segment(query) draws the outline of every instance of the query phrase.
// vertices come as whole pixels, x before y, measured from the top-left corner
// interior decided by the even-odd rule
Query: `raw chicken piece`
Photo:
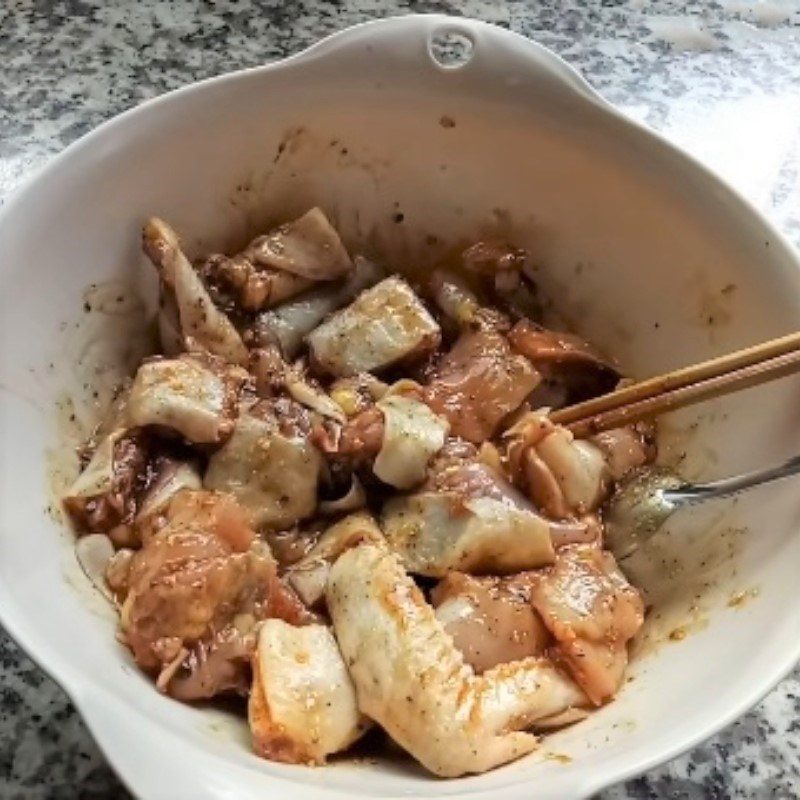
[[[525,358],[513,353],[505,337],[493,328],[464,331],[453,347],[442,359],[435,369],[434,374],[424,392],[424,400],[435,412],[449,421],[452,434],[478,444],[491,437],[504,417],[519,407],[539,382],[539,375]]]
[[[173,294],[183,337],[211,354],[219,356],[234,364],[245,364],[247,360],[247,351],[238,332],[224,313],[215,306],[200,277],[181,250],[177,235],[163,220],[153,217],[146,222],[143,231],[143,249],[159,271],[162,280]]]
[[[327,626],[315,624],[297,628],[279,620],[267,620],[260,628],[257,650],[253,657],[253,681],[248,710],[254,749],[258,755],[271,760],[291,763],[324,764],[327,756],[346,749],[368,729],[369,721],[359,712],[354,688],[335,639]]]
[[[237,369],[216,371],[206,366],[195,356],[183,355],[174,359],[154,359],[141,365],[133,382],[127,406],[127,418],[132,426],[156,425],[172,429],[194,443],[218,443],[228,437],[233,429],[237,403],[236,392],[247,374]]]
[[[246,511],[251,524],[256,527],[278,530],[287,528],[312,515],[316,507],[318,482],[322,463],[321,456],[309,439],[310,428],[307,415],[301,407],[288,399],[272,401],[262,401],[239,417],[230,440],[211,457],[203,482],[207,488],[231,493]]]
[[[440,341],[439,326],[406,282],[397,276],[386,279],[364,292],[349,306],[335,314],[309,334],[307,338],[314,361],[322,368],[334,376],[348,376],[363,372],[377,371],[413,356],[421,356],[434,350]]]
[[[353,265],[337,232],[320,209],[316,206],[295,220],[280,226],[268,234],[254,240],[245,251],[255,263],[315,281],[330,281],[340,277],[351,270]]]
[[[586,702],[582,692],[545,658],[530,658],[497,667],[478,677],[467,665],[418,588],[402,568],[398,559],[384,548],[366,542],[346,551],[332,566],[326,594],[336,637],[355,686],[359,709],[385,729],[392,738],[435,775],[446,777],[483,772],[534,750],[538,741],[533,735],[519,731],[544,718]]]
[[[252,312],[275,306],[301,293],[318,281],[332,281],[341,277],[352,269],[352,263],[337,234],[319,208],[313,208],[301,217],[253,240],[242,252],[233,256],[211,255],[201,269],[208,283],[229,297],[232,292],[237,309]]]
[[[550,523],[535,513],[531,505],[509,484],[483,464],[466,462],[432,478],[433,489],[406,496],[395,497],[387,502],[382,512],[382,527],[391,546],[400,556],[409,572],[433,577],[444,577],[451,569],[479,573],[511,573],[551,564],[554,557]]]
[[[242,511],[230,497],[218,493],[182,491],[171,501],[161,527],[148,531],[142,548],[131,557],[118,593],[122,601],[121,626],[125,639],[136,660],[144,669],[160,673],[157,686],[168,693],[172,679],[187,677],[181,671],[191,672],[193,665],[191,654],[199,647],[212,648],[219,634],[247,615],[254,620],[275,616],[300,624],[314,619],[292,592],[278,578],[275,562],[266,546],[257,540]],[[220,691],[239,684],[230,674],[246,667],[246,655],[240,655],[237,665],[216,665],[225,673],[200,683]]]
[[[313,288],[292,300],[258,316],[253,327],[253,334],[256,344],[261,347],[276,344],[285,358],[293,358],[301,351],[304,338],[322,322],[325,317],[352,300],[362,291],[378,282],[383,276],[382,271],[371,262],[360,256],[355,256],[353,270],[341,281],[331,282]]]
[[[333,525],[326,530],[307,554],[287,570],[285,577],[288,582],[308,607],[315,607],[324,596],[331,564],[347,549],[365,541],[383,544],[384,538],[373,517],[368,512],[359,512],[348,516]]]
[[[427,405],[410,396],[398,393],[386,394],[375,406],[383,415],[383,434],[380,448],[373,463],[374,474],[385,483],[402,490],[408,490],[425,480],[429,461],[443,447],[449,428],[448,422],[434,414]]]
[[[516,352],[526,357],[547,382],[562,387],[564,404],[574,403],[614,390],[621,376],[616,368],[602,357],[586,342],[576,335],[546,329],[524,318],[517,323],[508,334],[509,341]]]
[[[506,578],[486,577],[476,578],[463,573],[451,572],[434,588],[431,598],[438,619],[463,655],[466,662],[479,674],[500,664],[520,660],[527,657],[543,655],[550,641],[550,635],[531,604],[531,574],[524,573]]]
[[[184,489],[199,490],[203,487],[197,463],[178,460],[171,457],[158,455],[154,458],[148,466],[148,480],[139,503],[136,517],[137,523],[160,512],[167,507],[174,496]]]
[[[637,423],[637,424],[602,432],[592,437],[590,441],[600,449],[602,453],[611,477],[615,481],[619,481],[630,471],[653,461],[655,457],[654,432],[652,424],[648,423]]]
[[[118,429],[105,436],[97,447],[89,462],[68,491],[63,501],[66,509],[78,527],[83,531],[106,532],[119,525],[131,522],[136,514],[138,489],[143,481],[147,460],[147,454],[141,432]]]
[[[610,485],[610,477],[601,448],[587,440],[576,440],[570,431],[551,422],[545,413],[531,412],[524,416],[504,434],[508,464],[515,483],[524,490],[537,507],[553,518],[561,519],[588,514],[597,508],[607,495]]]
[[[231,257],[215,254],[206,259],[201,268],[201,273],[207,285],[217,292],[218,302],[227,302],[231,311],[257,312],[284,302],[306,290],[313,285],[313,281],[298,275],[260,265],[255,261],[249,247],[243,252]]]
[[[628,583],[611,554],[592,546],[574,545],[559,550],[554,565],[536,579],[532,596],[533,604],[557,642],[558,651],[575,679],[594,703],[599,705],[613,697],[621,684],[628,659],[626,645],[643,624],[644,606],[640,593]]]

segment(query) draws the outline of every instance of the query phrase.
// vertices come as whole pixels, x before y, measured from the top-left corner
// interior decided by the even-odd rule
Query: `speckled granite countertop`
[[[708,4],[641,0],[590,2],[470,0],[444,2],[433,0],[280,0],[207,3],[106,0],[6,1],[0,5],[0,199],[29,171],[100,122],[148,98],[197,79],[283,57],[340,28],[381,15],[433,11],[470,15],[507,26],[546,44],[578,67],[601,92],[632,116],[644,120],[703,159],[745,193],[800,245],[800,0],[733,0]],[[117,798],[126,796],[65,695],[3,635],[0,639],[0,798]],[[750,714],[701,747],[643,777],[604,792],[601,800],[636,798],[790,798],[800,797],[800,672],[794,672]]]

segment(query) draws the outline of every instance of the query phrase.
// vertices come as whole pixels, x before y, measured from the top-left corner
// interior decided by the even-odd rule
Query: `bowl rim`
[[[250,74],[267,74],[289,69],[315,58],[329,55],[374,31],[393,29],[399,35],[405,30],[423,31],[428,36],[439,27],[472,37],[481,32],[496,41],[527,50],[532,64],[536,60],[553,70],[565,90],[581,95],[584,101],[598,107],[650,145],[662,148],[683,161],[711,188],[715,189],[769,233],[772,242],[785,252],[794,269],[800,268],[800,257],[793,243],[751,201],[687,151],[647,125],[627,116],[598,93],[575,68],[548,48],[525,36],[484,21],[441,14],[408,14],[366,21],[335,32],[285,58],[192,82],[144,101],[106,120],[77,139],[22,179],[0,205],[0,231],[18,203],[44,183],[75,155],[130,121],[185,96],[241,79]],[[136,795],[135,780],[114,749],[104,743],[103,728],[91,707],[92,703],[86,691],[88,681],[32,629],[27,629],[25,614],[20,612],[8,587],[0,582],[0,623],[28,657],[70,697],[105,757],[132,794]],[[646,772],[679,756],[706,740],[738,719],[759,702],[800,663],[800,644],[800,640],[787,644],[785,656],[768,675],[724,713],[712,718],[699,717],[695,731],[656,753],[644,754],[610,774],[583,775],[576,784],[574,797],[582,798]],[[508,799],[529,796],[516,791],[522,787],[510,786],[503,788],[486,788],[470,794],[477,798],[489,798],[499,792]],[[305,784],[303,790],[308,798],[343,796],[342,790],[318,789]],[[264,775],[277,785],[302,786],[292,780]]]

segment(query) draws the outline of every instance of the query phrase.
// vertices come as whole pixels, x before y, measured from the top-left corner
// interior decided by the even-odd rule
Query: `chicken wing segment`
[[[586,703],[582,692],[546,659],[531,658],[497,667],[478,677],[468,666],[421,593],[394,555],[376,544],[365,543],[346,551],[332,566],[327,589],[327,600],[339,646],[355,685],[359,709],[382,726],[394,740],[437,776],[449,777],[482,772],[531,752],[538,744],[535,736],[521,729],[572,706]]]

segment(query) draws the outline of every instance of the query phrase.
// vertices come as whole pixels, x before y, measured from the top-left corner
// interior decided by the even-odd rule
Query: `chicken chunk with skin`
[[[200,277],[181,249],[177,234],[163,220],[153,217],[145,225],[143,231],[143,249],[158,270],[164,284],[173,295],[185,344],[195,343],[201,349],[235,364],[244,365],[247,361],[247,350],[238,332],[226,315],[216,307]]]
[[[347,748],[369,728],[369,721],[359,712],[354,687],[332,632],[327,626],[318,624],[296,627],[276,619],[265,621],[260,629],[257,649],[253,657],[253,681],[248,710],[249,721],[256,753],[271,760],[290,763],[323,764],[328,756]]]
[[[362,291],[377,283],[383,276],[382,272],[375,264],[360,256],[355,256],[353,269],[340,281],[332,281],[319,284],[289,301],[257,316],[252,331],[255,342],[259,347],[277,345],[285,358],[295,358],[302,349],[304,338],[323,322],[324,318],[350,302]]]
[[[597,706],[613,697],[621,683],[628,660],[627,644],[643,624],[644,606],[640,593],[627,581],[610,553],[591,546],[576,545],[560,549],[555,564],[538,577],[533,587],[532,602],[556,641],[558,651],[576,681]]]
[[[125,640],[138,664],[148,671],[160,673],[159,687],[170,692],[170,682],[183,666],[190,667],[190,654],[199,646],[209,645],[218,635],[244,614],[256,619],[278,616],[296,623],[310,621],[312,617],[296,597],[279,579],[275,563],[268,548],[256,539],[243,513],[230,497],[216,493],[183,491],[171,501],[161,527],[150,529],[141,549],[132,555],[124,575],[124,584],[117,588],[122,601],[121,624]],[[239,667],[246,670],[245,653],[240,660]]]
[[[390,545],[401,557],[407,569],[414,573],[432,577],[443,577],[453,569],[478,574],[507,574],[551,564],[554,556],[551,532],[552,523],[540,516],[522,495],[489,467],[477,461],[456,459],[434,472],[420,492],[390,499],[385,505],[382,514],[382,527]]]
[[[216,444],[227,438],[233,430],[237,401],[237,391],[245,377],[244,373],[235,368],[228,370],[214,370],[194,356],[185,354],[173,359],[153,359],[142,364],[136,374],[130,393],[127,406],[127,417],[131,425],[142,427],[150,425],[171,429],[191,442],[199,444]]]
[[[611,483],[603,451],[589,440],[576,440],[569,430],[550,421],[546,413],[530,411],[504,434],[507,460],[514,480],[538,508],[553,518],[560,519],[584,515],[594,511],[607,496]]]
[[[225,445],[211,456],[204,480],[205,488],[231,493],[243,508],[252,526],[274,530],[285,529],[312,515],[316,507],[318,482],[322,463],[321,456],[309,439],[310,429],[306,413],[298,405],[287,399],[273,401],[262,401],[238,418],[233,434]]]
[[[615,366],[603,358],[586,342],[576,335],[544,328],[524,318],[512,328],[508,335],[508,339],[514,351],[525,357],[547,382],[560,388],[564,404],[575,403],[613,390],[621,377]]]
[[[131,522],[136,514],[138,503],[138,491],[143,480],[147,462],[147,453],[141,431],[118,429],[103,437],[85,468],[71,487],[63,501],[65,507],[75,522],[82,530],[94,532],[107,532],[119,525]]]
[[[314,281],[331,281],[341,277],[352,269],[352,262],[338,234],[321,209],[315,207],[293,221],[279,226],[269,233],[254,240],[247,251],[253,262]]]
[[[216,293],[221,305],[227,306],[232,314],[238,312],[252,313],[261,311],[289,300],[313,286],[313,281],[301,276],[260,265],[254,260],[249,248],[243,252],[230,257],[218,253],[206,259],[201,268],[201,273],[208,286]]]
[[[388,540],[411,572],[431,577],[443,577],[452,569],[476,574],[509,574],[550,564],[554,557],[554,548],[567,543],[596,541],[599,534],[599,525],[593,516],[578,519],[554,520],[541,516],[533,505],[494,468],[481,460],[473,444],[451,437],[430,464],[428,480],[416,493],[393,498],[385,504],[381,517],[383,529]]]
[[[469,667],[415,584],[402,568],[398,558],[381,546],[365,543],[346,551],[333,565],[325,594],[336,637],[355,687],[359,710],[384,728],[394,740],[436,776],[450,777],[483,772],[533,751],[537,745],[536,736],[522,731],[538,720],[587,703],[581,690],[546,659],[534,657],[496,667],[479,676]]]
[[[334,281],[352,270],[352,263],[338,235],[320,209],[314,208],[299,218],[255,239],[240,253],[233,256],[213,255],[206,260],[202,270],[208,281],[219,288],[227,295],[233,294],[237,308],[250,313],[273,307],[298,295],[320,281]]]
[[[452,571],[434,588],[431,597],[437,618],[463,655],[466,662],[478,675],[500,664],[521,660],[528,657],[544,655],[552,638],[531,604],[532,577],[529,573],[500,578],[490,576],[476,577]]]
[[[449,426],[447,420],[436,414],[420,398],[421,388],[413,382],[404,380],[389,388],[382,397],[346,422],[335,441],[326,436],[320,436],[320,447],[332,456],[353,467],[367,466],[384,483],[400,490],[408,490],[422,483],[427,477],[429,464],[446,443]]]
[[[394,275],[362,292],[352,304],[334,314],[308,335],[307,339],[314,362],[331,375],[339,377],[351,376],[363,372],[379,371],[409,358],[422,356],[433,351],[439,343],[441,335],[439,326],[406,281]]]

